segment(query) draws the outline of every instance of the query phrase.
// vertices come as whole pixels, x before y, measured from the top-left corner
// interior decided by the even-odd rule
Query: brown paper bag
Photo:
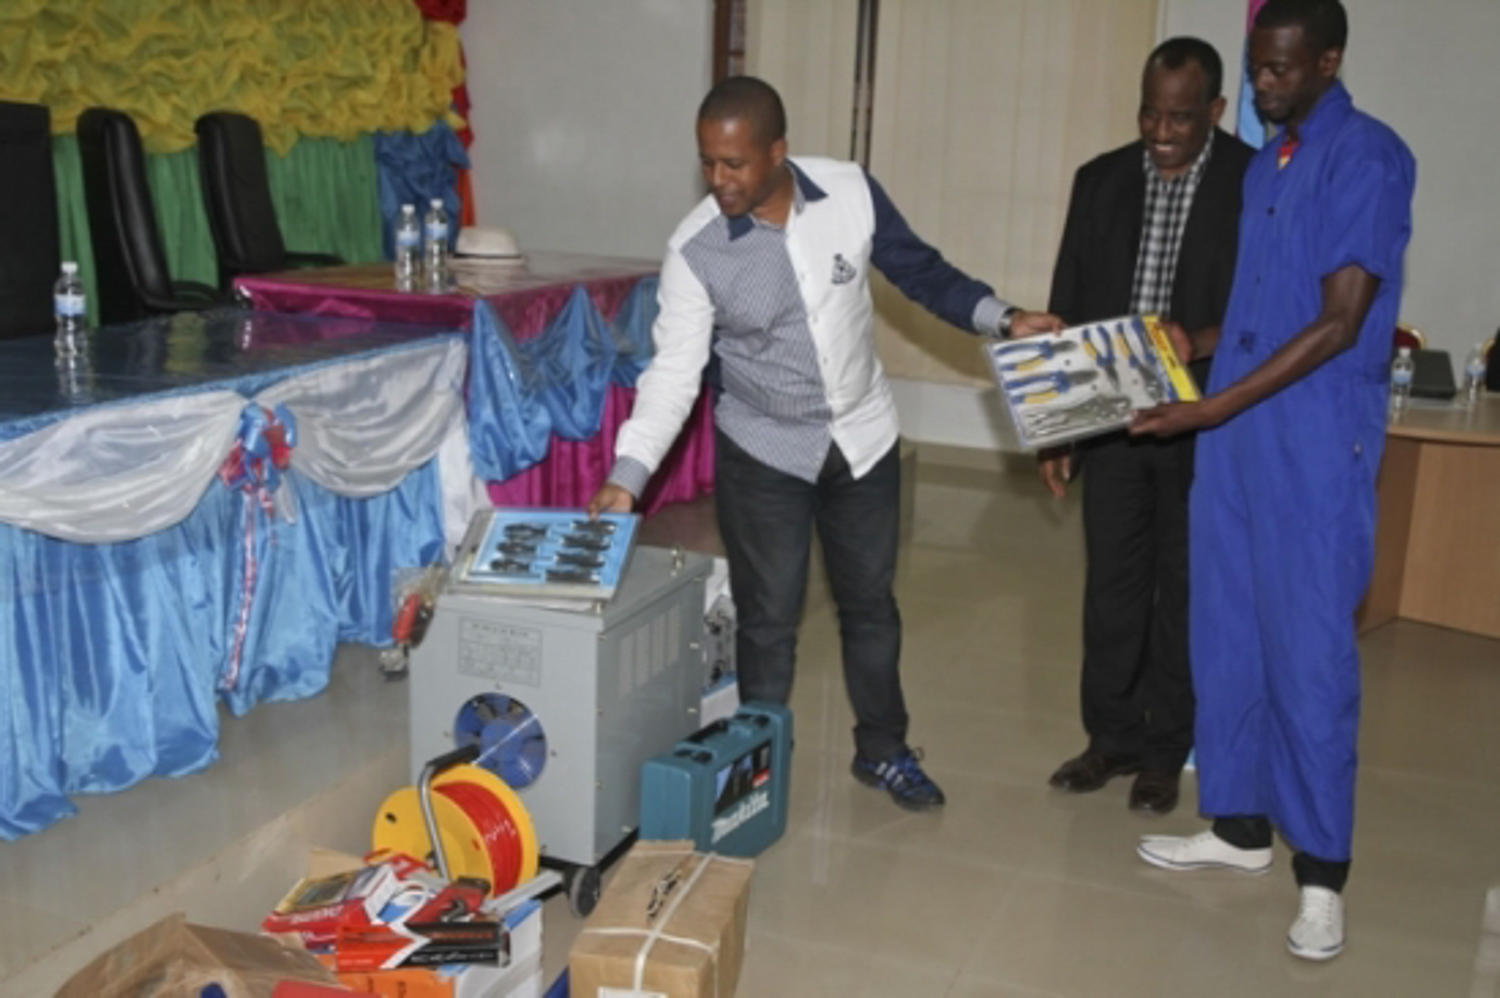
[[[198,998],[203,988],[218,983],[228,998],[269,998],[277,983],[288,981],[338,985],[337,978],[308,953],[298,952],[264,936],[189,924],[179,911],[110,949],[79,971],[56,994],[56,998],[108,998],[149,993],[154,998]]]

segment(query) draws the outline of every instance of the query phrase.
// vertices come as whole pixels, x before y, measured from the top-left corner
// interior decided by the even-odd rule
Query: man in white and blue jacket
[[[900,619],[893,592],[900,502],[897,413],[874,345],[874,311],[869,285],[871,263],[907,295],[950,323],[991,337],[1061,328],[1053,316],[1021,311],[997,298],[988,286],[966,276],[915,235],[877,182],[855,163],[787,156],[784,109],[774,89],[759,79],[735,76],[716,85],[701,104],[696,126],[701,166],[710,194],[689,214],[669,241],[660,279],[660,312],[653,330],[656,355],[639,382],[636,408],[618,435],[616,463],[590,510],[630,510],[675,439],[698,394],[705,367],[715,363],[718,516],[737,610],[737,655],[741,699],[787,703],[793,682],[797,630],[805,594],[811,530],[816,523],[840,620],[846,683],[856,717],[854,775],[913,811],[941,806],[945,798],[906,743],[908,720],[899,677]]]

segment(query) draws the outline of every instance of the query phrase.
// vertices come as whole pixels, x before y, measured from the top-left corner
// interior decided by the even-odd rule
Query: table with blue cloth
[[[238,715],[262,701],[306,697],[324,689],[337,642],[389,643],[396,569],[433,563],[444,551],[444,461],[459,498],[474,480],[467,462],[464,410],[467,346],[463,336],[432,327],[228,311],[185,315],[96,331],[79,363],[59,366],[47,336],[0,344],[0,746],[0,838],[15,838],[74,813],[68,795],[119,790],[151,775],[178,776],[204,768],[217,758],[219,701]]]
[[[0,344],[0,768],[0,839],[24,836],[74,812],[71,794],[120,790],[149,776],[190,774],[216,760],[219,702],[238,715],[262,701],[309,697],[325,688],[337,642],[389,645],[397,572],[431,564],[459,539],[473,510],[489,500],[513,505],[572,504],[610,466],[614,430],[628,413],[636,378],[650,358],[656,278],[587,261],[571,263],[578,285],[532,277],[535,286],[472,300],[464,323],[418,324],[360,315],[301,315],[235,310],[183,315],[94,331],[78,363],[58,364],[49,336]],[[712,487],[712,413],[706,404],[678,447],[677,465],[654,502],[691,498]]]

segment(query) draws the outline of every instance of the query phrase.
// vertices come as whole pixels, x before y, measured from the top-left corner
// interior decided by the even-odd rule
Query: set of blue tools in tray
[[[1070,328],[1055,334],[987,343],[985,349],[1021,445],[1028,449],[1050,446],[1107,432],[1127,425],[1136,411],[1164,403],[1197,400],[1200,396],[1190,375],[1179,359],[1164,327],[1154,315],[1121,317]]]
[[[604,514],[593,520],[583,510],[505,509],[494,510],[482,541],[476,547],[471,561],[461,568],[461,581],[485,585],[490,591],[509,595],[548,598],[606,600],[612,597],[624,574],[640,520],[636,514]]]

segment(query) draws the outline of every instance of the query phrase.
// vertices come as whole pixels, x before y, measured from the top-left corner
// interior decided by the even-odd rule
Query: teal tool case
[[[754,857],[775,842],[785,831],[789,804],[790,770],[793,725],[791,711],[778,705],[753,701],[740,707],[732,717],[718,721],[677,744],[672,751],[647,761],[643,766],[640,838],[647,840],[692,840],[699,851],[739,857]]]

